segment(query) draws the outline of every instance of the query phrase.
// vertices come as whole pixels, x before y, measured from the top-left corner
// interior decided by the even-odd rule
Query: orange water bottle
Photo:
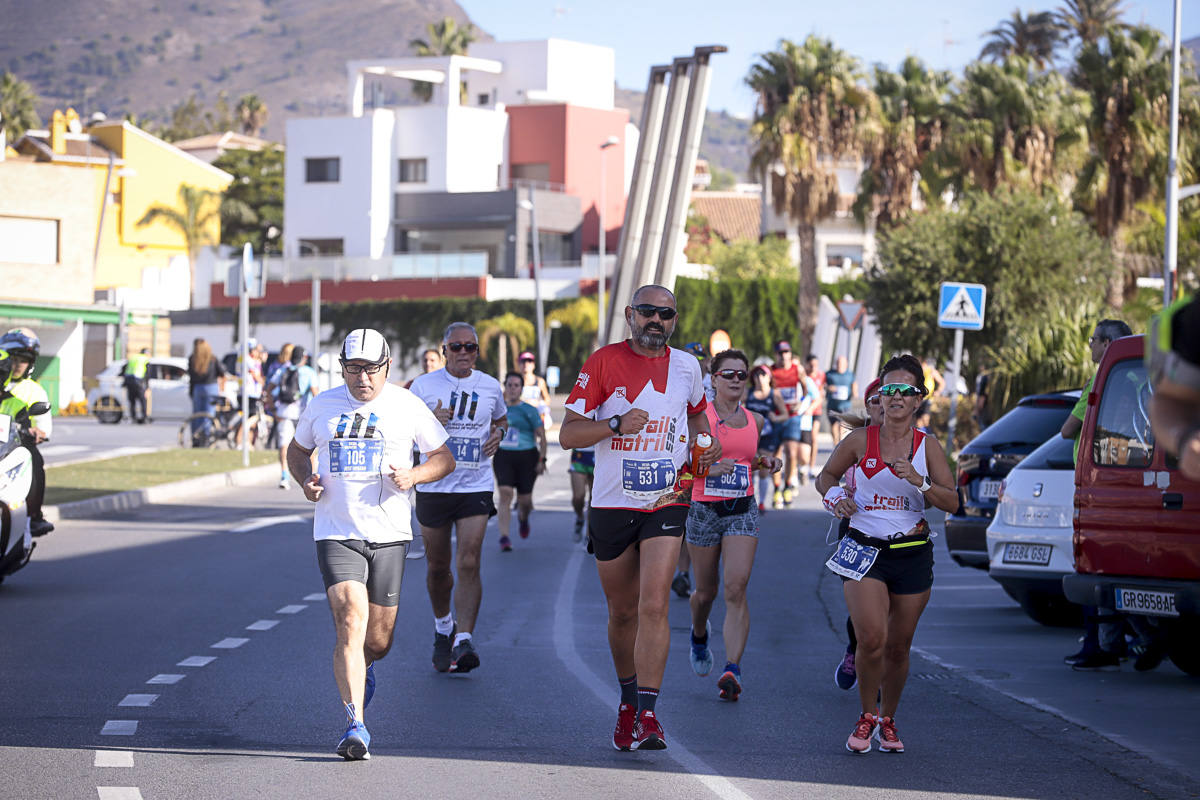
[[[706,477],[708,472],[707,467],[702,469],[699,465],[699,458],[700,454],[709,449],[713,443],[710,434],[702,432],[697,435],[693,448],[691,460],[693,473],[696,478],[702,478]]]

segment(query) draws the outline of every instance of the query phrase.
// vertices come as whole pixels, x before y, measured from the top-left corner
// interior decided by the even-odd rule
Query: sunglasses
[[[386,363],[367,365],[356,365],[343,362],[342,367],[345,373],[351,375],[356,375],[364,373],[370,375],[374,375],[380,372],[386,365]]]
[[[876,406],[881,405],[882,401],[881,397],[876,395],[866,400],[866,405],[871,406]]]
[[[714,373],[715,375],[728,380],[734,380],[743,381],[748,377],[748,373],[744,370],[724,369]]]
[[[650,304],[640,304],[632,307],[638,314],[645,318],[650,318],[657,314],[661,320],[666,321],[675,317],[677,313],[676,309],[669,307],[657,306]]]
[[[475,353],[479,348],[479,344],[472,342],[456,342],[446,344],[445,347],[451,351],[457,353],[464,350],[468,353]]]
[[[892,383],[880,387],[879,391],[880,395],[889,397],[898,395],[905,397],[917,396],[923,394],[920,388],[904,383]]]

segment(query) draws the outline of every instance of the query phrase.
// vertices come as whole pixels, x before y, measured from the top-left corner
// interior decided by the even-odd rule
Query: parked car
[[[1148,401],[1153,393],[1143,358],[1144,336],[1130,336],[1111,342],[1100,364],[1082,428],[1076,472],[1074,538],[1076,574],[1063,577],[1064,592],[1072,602],[1115,609],[1119,614],[1143,616],[1156,621],[1165,638],[1168,656],[1184,672],[1200,676],[1200,482],[1185,479],[1163,447],[1157,446],[1149,421]]]
[[[168,357],[151,357],[147,369],[148,388],[151,396],[150,415],[156,418],[182,419],[192,413],[191,399],[188,392],[187,363],[186,358]],[[128,411],[124,379],[126,361],[122,359],[108,364],[97,376],[98,385],[89,391],[87,398],[89,413],[94,414],[100,423],[117,424]]]
[[[1062,590],[1062,577],[1074,573],[1073,532],[1073,510],[1075,483],[1074,442],[1056,433],[1014,467],[1002,483],[995,515],[986,532],[989,576],[1000,584],[1033,620],[1045,625],[1076,625],[1082,621],[1082,608],[1067,600]]]
[[[1026,396],[1017,405],[968,443],[959,454],[957,476],[961,507],[953,514],[947,515],[945,525],[946,541],[951,558],[960,565],[986,569],[989,562],[986,533],[994,515],[1000,492],[1001,480],[1027,455],[1058,432],[1080,395],[1079,389]]]

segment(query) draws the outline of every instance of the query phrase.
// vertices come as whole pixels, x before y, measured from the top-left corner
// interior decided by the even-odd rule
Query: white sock
[[[772,486],[770,476],[759,476],[759,497],[760,501],[765,502],[771,498],[773,488]]]
[[[435,618],[435,631],[439,634],[448,636],[452,631],[454,627],[454,623],[452,614],[449,614],[441,618]]]
[[[453,642],[453,646],[457,647],[461,642],[471,640],[473,634],[469,633],[458,633],[455,637]]]

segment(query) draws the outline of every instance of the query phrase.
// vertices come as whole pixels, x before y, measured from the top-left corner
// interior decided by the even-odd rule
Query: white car
[[[1062,578],[1075,572],[1073,545],[1074,477],[1073,441],[1056,434],[1016,465],[1005,478],[994,518],[986,532],[989,576],[998,582],[1032,619],[1044,625],[1075,625],[1082,620],[1081,607],[1066,600],[1062,587]]]
[[[147,369],[147,375],[150,403],[149,415],[155,418],[168,419],[182,419],[193,413],[189,388],[187,359],[178,357],[151,357]],[[125,359],[110,363],[97,377],[98,386],[89,391],[87,398],[89,413],[94,414],[101,423],[110,424],[118,423],[128,411],[127,394],[124,385]],[[226,380],[224,394],[231,399],[236,396],[238,381]]]

